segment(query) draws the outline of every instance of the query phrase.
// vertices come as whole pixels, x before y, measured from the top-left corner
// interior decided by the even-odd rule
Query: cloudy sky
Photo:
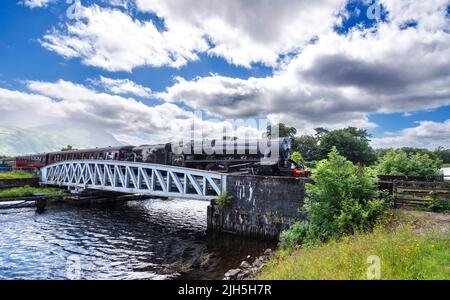
[[[230,120],[264,118],[281,121],[297,127],[300,133],[311,133],[315,127],[338,128],[349,126],[366,127],[374,137],[372,144],[377,147],[414,146],[432,148],[439,146],[450,147],[450,0],[378,0],[317,0],[226,0],[97,0],[10,0],[2,1],[0,13],[0,126],[33,127],[48,124],[79,124],[107,130],[123,141],[134,143],[159,141],[170,138],[190,127],[191,119],[198,119],[205,129],[215,132]]]

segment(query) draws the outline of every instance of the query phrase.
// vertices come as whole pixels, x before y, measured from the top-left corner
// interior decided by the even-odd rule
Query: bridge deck
[[[226,175],[220,173],[186,168],[162,165],[117,161],[87,160],[75,160],[71,161],[64,161],[41,168],[41,184],[50,185],[65,186],[75,188],[101,190],[154,196],[187,198],[203,200],[209,200],[217,197],[226,188]]]

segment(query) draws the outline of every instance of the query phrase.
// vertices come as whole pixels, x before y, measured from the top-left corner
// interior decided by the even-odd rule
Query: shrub
[[[433,160],[427,153],[421,153],[409,154],[402,150],[390,150],[385,155],[380,158],[377,168],[378,173],[384,175],[413,176],[436,176],[441,174],[440,168],[442,167],[442,161],[438,160]]]
[[[292,153],[290,157],[291,160],[298,164],[303,164],[304,162],[304,160],[301,154],[299,154],[301,153],[296,151]]]
[[[386,202],[380,198],[380,192],[378,191],[377,178],[374,172],[357,166],[338,153],[337,148],[333,148],[327,159],[319,162],[315,172],[312,177],[314,184],[307,184],[307,195],[305,202],[304,211],[307,217],[307,221],[302,221],[294,225],[290,231],[281,233],[281,246],[290,247],[294,244],[306,244],[326,241],[332,238],[336,239],[348,234],[371,229],[387,207]]]
[[[428,208],[434,211],[440,212],[441,211],[450,211],[450,198],[446,199],[442,199],[438,198],[438,194],[434,192],[430,192],[430,195],[427,197],[429,201],[429,205]]]
[[[292,153],[290,158],[292,158],[290,159],[298,164],[303,164],[304,162],[304,160],[301,154],[299,153],[301,152],[296,151]]]
[[[305,166],[312,169],[316,168],[317,162],[315,161],[308,161],[310,162],[305,162]]]
[[[225,192],[221,192],[217,199],[217,202],[220,208],[223,209],[229,207],[231,204],[231,198],[228,193],[229,192],[223,191]]]

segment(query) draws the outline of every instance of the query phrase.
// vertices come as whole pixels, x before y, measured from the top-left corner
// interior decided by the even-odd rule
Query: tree
[[[326,129],[321,127],[317,127],[319,128],[315,128],[316,134],[315,132],[315,136],[319,139],[323,137],[325,135],[329,133],[329,130]]]
[[[78,150],[76,149],[71,145],[67,145],[67,146],[62,148],[61,151],[67,151]]]
[[[312,177],[314,184],[307,184],[307,197],[305,201],[304,211],[308,220],[295,223],[290,230],[282,233],[281,240],[283,246],[288,247],[300,244],[318,241],[326,241],[333,238],[337,239],[345,235],[360,231],[372,229],[387,207],[378,190],[378,180],[375,174],[369,169],[361,168],[345,158],[333,147],[327,159],[320,161]]]
[[[387,154],[380,159],[377,168],[378,173],[382,175],[414,176],[436,176],[441,174],[440,169],[442,165],[442,161],[432,159],[427,153],[421,154],[422,153],[410,154],[401,149],[399,150],[391,150],[387,152]]]
[[[300,153],[305,160],[306,161],[313,161],[318,160],[322,158],[320,155],[318,141],[319,143],[319,139],[314,136],[310,135],[303,135],[299,137],[295,137],[292,143],[292,148]]]
[[[344,129],[334,130],[327,133],[321,138],[319,147],[321,156],[324,157],[331,151],[333,147],[336,147],[339,153],[354,163],[365,165],[370,165],[376,161],[376,157],[375,152],[370,145],[369,135],[365,129],[358,129],[354,127],[349,127]]]
[[[434,152],[435,158],[439,159],[445,164],[450,164],[450,149],[445,149],[442,147],[438,147]]]
[[[304,160],[302,156],[299,152],[296,151],[291,154],[290,159],[296,163],[299,164],[299,165],[304,163]]]
[[[294,127],[290,127],[284,124],[285,123],[280,123],[274,126],[273,127],[273,131],[278,131],[279,133],[278,137],[287,137],[293,139],[295,136],[297,132],[297,129]],[[269,138],[271,138],[272,129],[272,125],[270,125],[267,127],[267,131],[266,136]]]

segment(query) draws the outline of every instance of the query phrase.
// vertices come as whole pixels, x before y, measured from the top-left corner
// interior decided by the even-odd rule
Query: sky
[[[360,0],[254,0],[109,0],[2,0],[0,12],[0,125],[25,128],[66,124],[81,125],[110,132],[119,140],[133,144],[160,142],[183,137],[195,121],[208,135],[221,135],[224,127],[234,128],[236,134],[263,129],[263,118],[295,126],[300,134],[311,134],[317,126],[332,129],[354,126],[367,129],[371,135],[373,147],[421,147],[433,149],[439,146],[450,148],[450,0]]]

